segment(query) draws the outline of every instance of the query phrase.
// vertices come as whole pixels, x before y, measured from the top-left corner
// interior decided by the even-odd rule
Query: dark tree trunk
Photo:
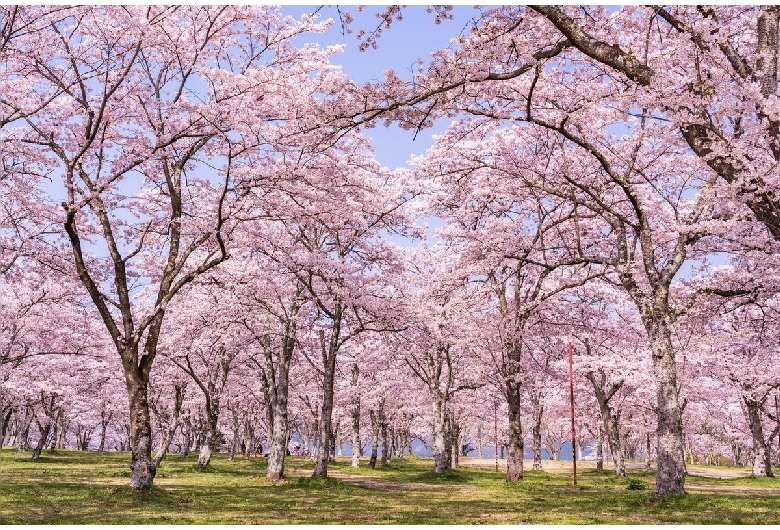
[[[596,469],[600,471],[604,469],[604,453],[603,449],[604,445],[604,431],[602,426],[598,426],[598,433],[596,443],[596,454],[597,460],[596,465]]]
[[[383,467],[389,465],[391,449],[388,434],[388,423],[384,408],[385,401],[383,397],[379,403],[377,415],[377,419],[379,423],[379,428],[382,441],[382,453],[380,463]]]
[[[352,451],[351,466],[358,469],[360,465],[360,458],[362,454],[360,430],[360,407],[361,405],[359,392],[357,390],[358,386],[359,370],[357,363],[354,363],[352,370],[352,381],[353,393],[351,415],[352,436],[351,440],[352,446]]]
[[[164,413],[167,418],[167,422],[163,421],[158,415],[158,426],[160,441],[158,449],[153,459],[153,465],[157,468],[160,466],[168,451],[180,422],[180,414],[184,399],[184,391],[185,387],[182,383],[174,386],[174,401],[173,408],[170,414]]]
[[[332,422],[334,395],[334,384],[337,352],[339,348],[341,317],[342,308],[339,304],[333,317],[333,326],[329,340],[326,340],[324,331],[320,331],[320,338],[323,366],[323,387],[320,427],[320,439],[321,449],[318,454],[312,477],[326,477],[330,455],[330,449],[333,435]]]
[[[52,424],[50,418],[46,418],[45,422],[42,424],[37,421],[40,434],[39,440],[33,450],[32,456],[32,460],[37,460],[39,459],[47,441],[51,430]]]
[[[228,460],[231,461],[234,459],[236,452],[239,448],[240,430],[240,418],[239,413],[236,407],[232,407],[230,408],[233,421],[232,424],[232,438],[230,448],[228,455]]]
[[[543,395],[538,391],[532,391],[530,394],[530,400],[533,407],[532,418],[532,450],[534,454],[534,458],[533,469],[537,471],[542,470],[542,423],[544,411],[544,405],[542,401]]]
[[[151,488],[156,472],[156,468],[151,457],[152,447],[152,433],[147,391],[148,378],[133,377],[132,373],[128,374],[126,369],[126,383],[129,400],[129,410],[130,430],[128,443],[131,454],[131,462],[130,467],[132,471],[130,483],[131,487],[136,490],[146,490]]]
[[[379,422],[376,411],[373,409],[369,409],[369,415],[371,424],[372,438],[372,442],[370,455],[368,467],[372,469],[375,468],[378,455],[379,437],[380,439],[379,428]]]
[[[623,447],[621,440],[619,426],[619,414],[614,411],[610,404],[610,400],[623,385],[623,380],[612,384],[609,389],[605,388],[606,382],[606,375],[602,370],[598,374],[591,372],[586,373],[586,378],[591,382],[599,408],[602,419],[604,430],[610,449],[614,465],[614,470],[617,476],[626,478],[626,470],[623,455]]]
[[[108,424],[111,418],[111,415],[106,419],[104,410],[101,414],[101,432],[99,445],[98,452],[105,452],[105,444]]]
[[[651,465],[651,434],[648,430],[645,435],[645,468],[650,469]]]
[[[761,417],[761,403],[755,401],[743,396],[742,400],[745,407],[746,414],[752,438],[753,448],[752,476],[757,476],[774,477],[771,467],[770,452],[765,439]]]
[[[521,395],[519,384],[512,380],[508,380],[506,384],[506,394],[508,409],[508,426],[507,469],[506,480],[509,482],[517,482],[523,479],[524,475],[524,465],[523,461],[524,453],[524,435],[522,426]]]

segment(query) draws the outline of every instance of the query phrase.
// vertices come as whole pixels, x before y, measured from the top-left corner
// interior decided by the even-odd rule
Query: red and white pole
[[[575,414],[574,401],[573,369],[573,349],[570,342],[568,346],[569,374],[570,372],[570,392],[571,414],[571,434],[572,450],[573,472],[573,484],[577,486],[576,447]]]

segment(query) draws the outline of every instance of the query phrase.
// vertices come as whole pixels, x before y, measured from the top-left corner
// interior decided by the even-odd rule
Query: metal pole
[[[498,456],[498,445],[497,422],[498,424],[497,417],[497,406],[498,402],[496,400],[494,403],[494,431],[495,465],[495,471],[497,472],[499,471]]]
[[[570,342],[568,345],[568,354],[570,378],[570,392],[571,414],[571,432],[572,450],[573,472],[573,484],[577,485],[576,449],[575,413],[574,402],[573,368],[573,349]]]

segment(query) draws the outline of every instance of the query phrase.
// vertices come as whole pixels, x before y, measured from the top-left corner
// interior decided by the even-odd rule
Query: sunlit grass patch
[[[567,524],[717,523],[730,524],[780,523],[777,507],[780,496],[780,481],[772,479],[689,477],[689,495],[656,499],[653,495],[654,473],[643,469],[630,469],[628,478],[616,477],[611,470],[582,469],[575,487],[569,471],[526,471],[523,482],[507,483],[504,473],[485,468],[465,467],[439,475],[432,473],[432,459],[417,457],[392,460],[389,466],[351,468],[348,457],[331,464],[328,478],[310,478],[315,463],[305,457],[288,458],[286,479],[277,482],[265,478],[266,461],[261,458],[227,460],[223,455],[215,455],[206,471],[195,467],[196,456],[169,455],[159,469],[152,491],[138,493],[129,488],[129,454],[59,451],[33,463],[28,454],[5,449],[0,456],[0,524],[92,524],[103,523],[128,524],[316,524],[337,523],[360,524],[510,524],[528,523]]]

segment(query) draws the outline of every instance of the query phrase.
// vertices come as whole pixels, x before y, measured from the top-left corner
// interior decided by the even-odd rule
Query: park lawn
[[[196,456],[169,455],[159,470],[152,491],[138,494],[129,488],[129,453],[46,452],[39,462],[30,461],[30,454],[5,448],[0,455],[0,524],[151,524],[290,524],[437,524],[528,523],[563,524],[655,523],[780,524],[780,480],[770,479],[688,477],[688,495],[655,500],[652,493],[654,477],[652,471],[630,469],[628,480],[615,477],[611,471],[597,471],[586,463],[575,488],[567,471],[529,471],[521,484],[507,484],[502,474],[490,469],[464,467],[438,476],[431,472],[432,459],[417,457],[393,460],[388,468],[351,468],[347,459],[339,459],[330,469],[329,479],[309,479],[314,463],[303,457],[288,458],[288,479],[279,483],[264,479],[265,461],[261,458],[227,460],[224,455],[216,455],[207,470],[197,470],[194,465]]]

